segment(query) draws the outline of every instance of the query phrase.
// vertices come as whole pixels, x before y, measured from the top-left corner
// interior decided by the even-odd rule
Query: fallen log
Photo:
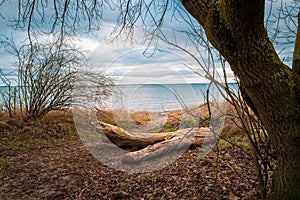
[[[169,140],[163,141],[149,146],[143,149],[125,154],[121,160],[123,164],[124,163],[125,163],[129,164],[136,163],[148,160],[162,156],[175,151],[179,151],[185,148],[185,149],[188,148],[191,143],[189,142],[185,139],[181,137],[176,137]]]
[[[212,141],[210,142],[214,141],[215,137],[211,134],[209,128],[200,128],[195,130],[191,130],[185,129],[177,131],[176,133],[182,136],[177,136],[165,141],[160,142],[149,146],[143,149],[125,154],[122,159],[121,161],[124,163],[131,164],[140,162],[145,161],[166,155],[175,151],[179,152],[179,153],[183,150],[187,149],[191,144],[198,146],[202,145],[205,139],[206,139],[207,142]]]
[[[98,132],[103,133],[110,141],[116,145],[121,148],[130,148],[135,150],[140,149],[142,149],[150,145],[152,145],[172,138],[176,136],[177,135],[175,132],[159,133],[153,135],[153,133],[148,133],[149,137],[144,136],[140,136],[133,134],[129,133],[121,128],[102,122],[100,122],[100,127],[98,127]]]
[[[128,132],[116,126],[102,122],[100,122],[100,126],[96,129],[99,129],[98,132],[102,133],[110,140],[107,142],[111,142],[121,148],[129,148],[134,151],[128,153],[124,155],[121,161],[124,163],[134,163],[144,161],[170,153],[174,151],[180,151],[183,149],[187,149],[191,144],[197,146],[201,146],[204,140],[209,141],[214,141],[215,137],[208,127],[204,127],[191,129],[182,129],[174,132],[158,133],[154,134],[149,132],[150,137],[143,136],[139,136]]]

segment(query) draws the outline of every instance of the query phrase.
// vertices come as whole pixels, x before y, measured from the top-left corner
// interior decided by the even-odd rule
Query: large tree
[[[268,35],[264,25],[264,20],[265,0],[242,0],[238,1],[230,0],[218,0],[220,1],[202,0],[195,1],[189,0],[182,0],[183,4],[190,14],[194,16],[204,29],[209,40],[230,64],[231,68],[238,77],[242,87],[246,94],[253,104],[259,118],[268,132],[271,142],[277,153],[277,167],[272,179],[272,188],[268,198],[271,199],[300,199],[300,181],[300,97],[299,93],[300,85],[299,79],[300,73],[300,32],[298,27],[297,38],[295,44],[293,60],[293,68],[291,69],[280,60]]]
[[[144,25],[149,24],[157,28],[163,25],[163,20],[168,13],[177,11],[183,16],[183,21],[191,25],[195,25],[187,15],[182,14],[182,4],[187,12],[195,18],[198,23],[202,26],[209,41],[229,63],[231,68],[238,78],[243,89],[243,93],[258,117],[262,122],[269,135],[273,147],[276,151],[277,155],[276,171],[272,178],[272,186],[268,199],[299,199],[300,183],[300,84],[300,31],[298,26],[294,49],[292,69],[285,65],[281,60],[276,51],[265,26],[265,0],[181,0],[181,5],[179,1],[148,1],[144,0],[108,1],[104,0],[100,1],[65,1],[19,0],[19,13],[16,25],[20,28],[25,28],[30,36],[40,28],[47,28],[52,32],[57,30],[61,37],[90,31],[101,27],[102,14],[106,4],[118,8],[119,16],[118,20],[120,31],[131,31],[135,24],[140,19]],[[48,22],[49,26],[40,26],[41,22]],[[193,31],[197,32],[192,36],[197,36],[198,28],[192,27]],[[292,9],[299,13],[299,5]],[[84,19],[89,23],[81,23]]]

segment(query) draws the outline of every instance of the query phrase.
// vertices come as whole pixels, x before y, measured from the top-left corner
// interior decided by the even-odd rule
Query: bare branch
[[[24,114],[26,118],[35,119],[42,117],[51,110],[62,109],[70,106],[73,101],[72,97],[74,94],[87,95],[92,98],[110,95],[106,86],[113,83],[110,79],[98,74],[96,79],[89,76],[88,80],[97,86],[92,94],[87,94],[81,91],[81,93],[77,93],[75,85],[83,75],[78,73],[78,68],[84,66],[86,60],[82,52],[69,45],[62,43],[58,40],[36,43],[23,44],[19,49],[12,39],[3,38],[1,43],[12,50],[13,55],[17,58],[18,64],[17,69],[16,90],[8,90],[4,95],[5,105],[9,111],[19,109]],[[0,77],[3,83],[11,89],[11,82],[0,72]],[[99,95],[93,94],[96,92],[101,92],[99,91],[106,92]],[[97,101],[101,103],[101,97]],[[92,90],[88,87],[88,91]],[[87,76],[88,72],[84,75]]]

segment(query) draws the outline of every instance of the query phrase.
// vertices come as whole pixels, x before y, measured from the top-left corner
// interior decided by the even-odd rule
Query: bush
[[[78,69],[86,64],[86,59],[82,52],[78,51],[75,47],[62,43],[57,40],[38,43],[39,42],[22,45],[19,49],[14,43],[13,40],[6,38],[1,40],[5,47],[11,49],[17,61],[16,74],[16,80],[9,80],[0,69],[0,77],[7,89],[2,92],[3,105],[10,114],[12,116],[20,112],[24,119],[37,119],[42,117],[50,111],[63,109],[70,106],[72,102],[72,98],[75,82],[79,80],[83,75],[78,76]],[[104,84],[107,79],[104,79],[104,76],[99,76],[100,81],[92,80],[98,84]]]

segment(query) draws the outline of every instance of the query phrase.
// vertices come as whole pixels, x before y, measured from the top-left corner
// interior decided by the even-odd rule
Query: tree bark
[[[163,155],[175,151],[180,151],[181,149],[185,149],[189,147],[191,143],[191,141],[190,140],[183,137],[174,137],[174,138],[157,143],[149,146],[137,151],[127,153],[122,159],[123,164],[124,163],[136,163],[149,160]]]
[[[268,36],[264,26],[264,0],[188,0],[181,0],[185,7],[203,27],[209,40],[212,44],[224,57],[230,64],[231,68],[238,77],[245,92],[255,107],[259,118],[268,132],[273,147],[277,152],[277,163],[276,171],[272,177],[272,186],[268,198],[271,199],[299,199],[300,195],[300,162],[300,139],[300,123],[299,100],[297,97],[297,90],[298,86],[295,80],[293,71],[281,62]]]
[[[179,152],[186,149],[192,145],[197,146],[201,146],[205,140],[207,142],[215,142],[217,139],[208,127],[202,127],[198,129],[182,129],[175,132],[176,136],[172,138],[150,145],[140,150],[128,153],[122,158],[122,162],[131,164],[148,160],[165,155],[166,154],[171,153],[175,151]]]
[[[180,153],[181,151],[190,147],[190,145],[198,146],[202,145],[204,141],[209,142],[215,142],[217,139],[208,127],[203,127],[195,129],[181,129],[175,132],[157,133],[153,135],[153,133],[149,133],[150,137],[142,137],[129,133],[122,129],[116,126],[111,125],[106,123],[100,122],[100,127],[97,127],[99,133],[102,133],[110,140],[106,142],[111,142],[121,148],[129,148],[134,151],[125,154],[121,161],[124,163],[131,164],[140,162],[159,157],[169,153],[177,152]]]
[[[294,77],[294,81],[296,86],[296,90],[297,94],[298,102],[300,102],[300,12],[299,10],[298,17],[298,25],[296,37],[294,49],[293,61],[292,66]]]
[[[143,149],[152,145],[159,143],[164,143],[173,139],[174,138],[185,138],[185,143],[187,140],[191,141],[190,144],[197,146],[201,146],[205,138],[206,139],[215,139],[213,134],[208,127],[203,127],[195,129],[181,129],[177,131],[173,132],[157,133],[145,133],[142,135],[149,135],[147,136],[139,136],[135,134],[130,133],[116,126],[102,122],[99,122],[101,126],[97,127],[98,131],[99,132],[104,134],[109,140],[108,142],[111,142],[121,148],[128,148],[136,151],[137,150]]]
[[[175,132],[162,133],[158,133],[154,135],[149,133],[150,137],[144,137],[138,136],[134,134],[129,133],[126,131],[116,126],[102,122],[98,122],[100,123],[100,127],[98,128],[99,132],[104,133],[105,135],[110,141],[116,145],[121,148],[128,148],[136,150],[141,149],[154,144],[165,140],[170,139],[176,136]]]

